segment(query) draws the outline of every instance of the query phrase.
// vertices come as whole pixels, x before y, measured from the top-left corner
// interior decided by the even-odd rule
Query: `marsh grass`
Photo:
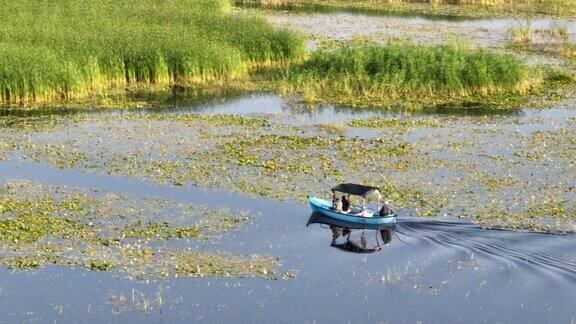
[[[574,43],[565,43],[560,49],[560,55],[566,59],[576,63],[576,44]]]
[[[519,45],[525,45],[533,43],[533,31],[531,27],[531,23],[528,22],[524,25],[513,26],[509,28],[510,40],[512,44]]]
[[[527,52],[540,53],[562,58],[569,61],[576,61],[576,44],[571,41],[571,34],[569,28],[566,26],[553,25],[547,28],[533,30],[529,22],[525,25],[519,26],[515,26],[509,29],[510,41],[506,48],[517,50],[521,50]]]
[[[556,26],[552,26],[548,28],[538,29],[535,31],[538,33],[550,36],[550,37],[564,41],[568,41],[570,37],[571,34],[569,29],[567,25],[560,25]]]
[[[510,55],[493,53],[483,50],[471,50],[451,45],[426,46],[393,43],[387,45],[365,44],[349,44],[333,49],[323,49],[313,53],[309,60],[285,72],[283,87],[285,91],[296,90],[313,102],[324,101],[355,106],[376,106],[388,108],[398,106],[420,109],[425,106],[434,106],[444,104],[461,104],[466,101],[485,102],[493,101],[502,103],[510,98],[518,97],[526,94],[541,83],[541,77],[534,73],[524,64]]]
[[[113,87],[123,88],[126,84],[141,83],[148,84],[201,83],[211,80],[227,80],[243,75],[252,67],[273,65],[283,61],[301,58],[304,54],[304,46],[300,38],[286,31],[274,29],[262,19],[233,11],[228,0],[166,0],[162,1],[140,0],[129,2],[120,2],[108,0],[85,1],[73,0],[41,1],[8,1],[2,5],[4,12],[9,12],[10,16],[0,22],[0,101],[7,103],[20,103],[50,101],[82,97],[92,93],[99,93]]]
[[[552,42],[569,42],[571,33],[567,25],[553,25],[547,28],[533,29],[530,21],[526,21],[526,23],[521,24],[510,27],[508,31],[510,36],[510,40],[511,44],[519,46],[528,45],[535,43],[542,43],[544,40]]]

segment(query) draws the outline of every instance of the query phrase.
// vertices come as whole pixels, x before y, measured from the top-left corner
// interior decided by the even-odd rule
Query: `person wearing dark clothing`
[[[379,211],[379,216],[387,216],[393,214],[393,212],[390,207],[389,208],[388,202],[384,202],[382,206]]]
[[[350,201],[344,194],[342,197],[342,210],[345,212],[350,212]]]

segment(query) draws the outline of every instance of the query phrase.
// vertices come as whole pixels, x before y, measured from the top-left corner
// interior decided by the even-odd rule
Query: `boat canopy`
[[[371,194],[376,193],[378,197],[380,197],[379,188],[371,186],[368,186],[350,183],[343,183],[345,184],[340,184],[332,188],[331,190],[333,193],[340,192],[360,196],[364,198]]]

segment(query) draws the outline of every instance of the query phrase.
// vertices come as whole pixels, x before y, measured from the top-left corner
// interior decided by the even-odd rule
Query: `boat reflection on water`
[[[393,229],[394,225],[384,225],[372,226],[364,224],[351,224],[335,220],[318,213],[312,213],[308,221],[307,226],[311,224],[323,224],[328,226],[331,232],[332,237],[331,246],[344,251],[356,253],[371,253],[379,251],[392,241]]]

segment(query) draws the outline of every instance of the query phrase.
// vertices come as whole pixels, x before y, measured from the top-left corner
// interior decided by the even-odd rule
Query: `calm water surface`
[[[207,251],[223,250],[245,254],[254,253],[277,256],[281,262],[279,273],[293,269],[298,274],[291,280],[268,280],[256,278],[178,278],[152,283],[130,281],[113,272],[99,272],[50,266],[36,270],[17,272],[0,269],[0,322],[143,322],[182,322],[197,321],[211,323],[239,321],[244,322],[426,322],[431,323],[458,322],[555,322],[568,323],[576,321],[576,235],[553,235],[487,230],[472,224],[452,219],[416,219],[402,212],[387,242],[374,230],[353,230],[349,238],[357,244],[365,239],[367,246],[379,246],[373,253],[354,253],[338,247],[346,241],[340,236],[334,245],[333,234],[328,225],[308,224],[311,210],[303,203],[251,198],[229,192],[160,185],[121,177],[59,169],[14,159],[0,163],[0,180],[26,179],[42,183],[120,192],[130,197],[154,196],[184,202],[205,204],[209,207],[231,207],[249,210],[258,215],[247,227],[230,232],[215,241],[190,243],[195,248]],[[165,113],[231,113],[268,116],[294,124],[343,123],[350,119],[382,114],[375,111],[358,112],[334,107],[304,110],[289,104],[277,97],[266,94],[169,110]],[[571,109],[515,112],[512,117],[529,118],[539,117],[563,120],[575,116]],[[404,117],[405,113],[384,113],[385,116]],[[534,129],[518,127],[528,132]],[[487,113],[471,110],[475,114]]]

